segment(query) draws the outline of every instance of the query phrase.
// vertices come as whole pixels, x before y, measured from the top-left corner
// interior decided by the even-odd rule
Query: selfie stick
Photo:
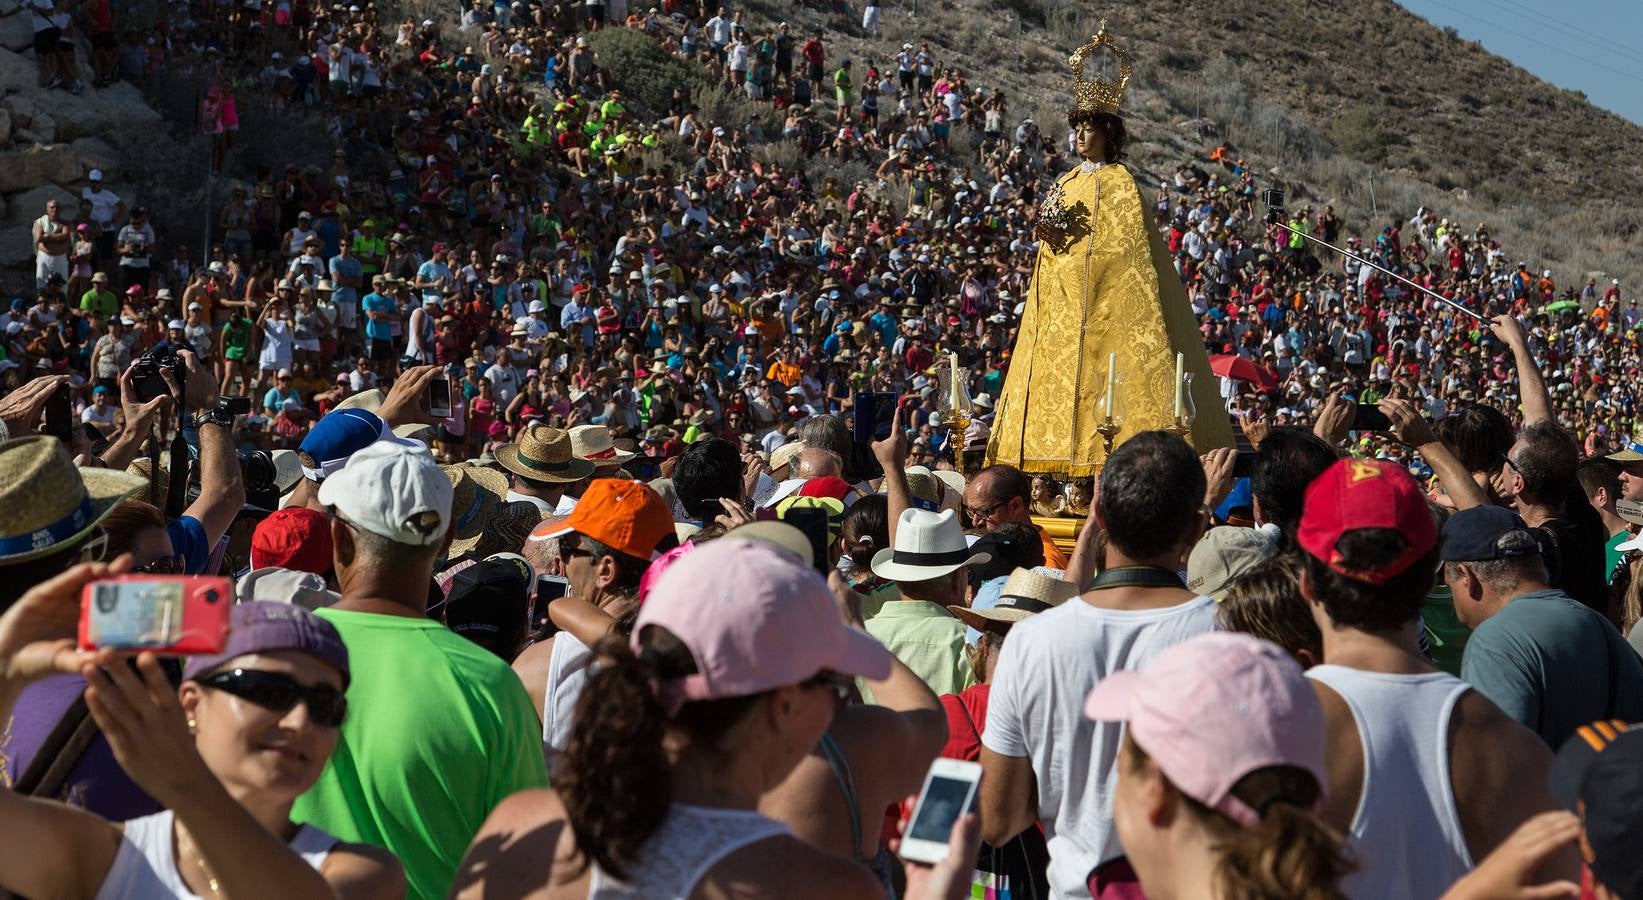
[[[1396,279],[1400,282],[1452,307],[1483,324],[1490,323],[1487,318],[1457,302],[1433,291],[1369,260],[1285,224],[1281,219],[1285,212],[1282,206],[1282,197],[1280,192],[1268,191],[1267,194],[1278,193],[1277,202],[1269,202],[1269,210],[1265,222],[1291,234],[1324,246],[1373,269]]]

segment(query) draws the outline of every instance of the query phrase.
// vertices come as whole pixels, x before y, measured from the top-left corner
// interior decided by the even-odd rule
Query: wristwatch
[[[235,416],[226,412],[221,406],[217,405],[208,410],[200,412],[195,418],[196,426],[208,424],[215,425],[228,429],[232,429],[234,422]]]

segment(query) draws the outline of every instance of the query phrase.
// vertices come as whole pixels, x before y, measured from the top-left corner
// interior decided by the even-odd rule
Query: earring
[[[187,719],[187,726],[191,735],[195,733],[197,729],[197,724],[195,719]]]

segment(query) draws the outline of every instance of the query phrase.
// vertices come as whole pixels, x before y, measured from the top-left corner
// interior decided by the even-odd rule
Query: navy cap
[[[349,674],[348,652],[340,635],[330,623],[302,606],[272,601],[254,601],[237,604],[232,611],[229,637],[221,654],[189,657],[184,668],[184,679],[196,679],[239,656],[281,650],[293,650],[307,653],[332,666],[340,673],[346,686]]]
[[[345,408],[331,411],[319,419],[301,442],[298,453],[304,477],[314,481],[320,481],[340,470],[354,453],[380,440],[407,441],[396,437],[385,421],[370,411],[356,408]]]
[[[1550,787],[1557,799],[1581,815],[1589,867],[1595,879],[1621,898],[1643,897],[1643,854],[1636,853],[1636,835],[1643,830],[1643,730],[1612,719],[1581,726],[1559,751],[1549,771]]]
[[[1526,557],[1540,553],[1539,545],[1532,533],[1518,515],[1502,507],[1481,506],[1462,510],[1451,516],[1442,528],[1440,540],[1440,559],[1445,562],[1467,562]]]

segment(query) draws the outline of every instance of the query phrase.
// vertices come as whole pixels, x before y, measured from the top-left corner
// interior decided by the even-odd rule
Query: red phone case
[[[127,585],[164,582],[179,583],[183,586],[182,617],[177,640],[164,644],[109,645],[117,649],[146,650],[165,655],[206,655],[220,653],[226,644],[234,598],[232,579],[213,576],[125,575],[89,583],[82,592],[82,606],[78,629],[78,645],[83,650],[99,649],[92,630],[97,613],[95,606],[99,585]]]

